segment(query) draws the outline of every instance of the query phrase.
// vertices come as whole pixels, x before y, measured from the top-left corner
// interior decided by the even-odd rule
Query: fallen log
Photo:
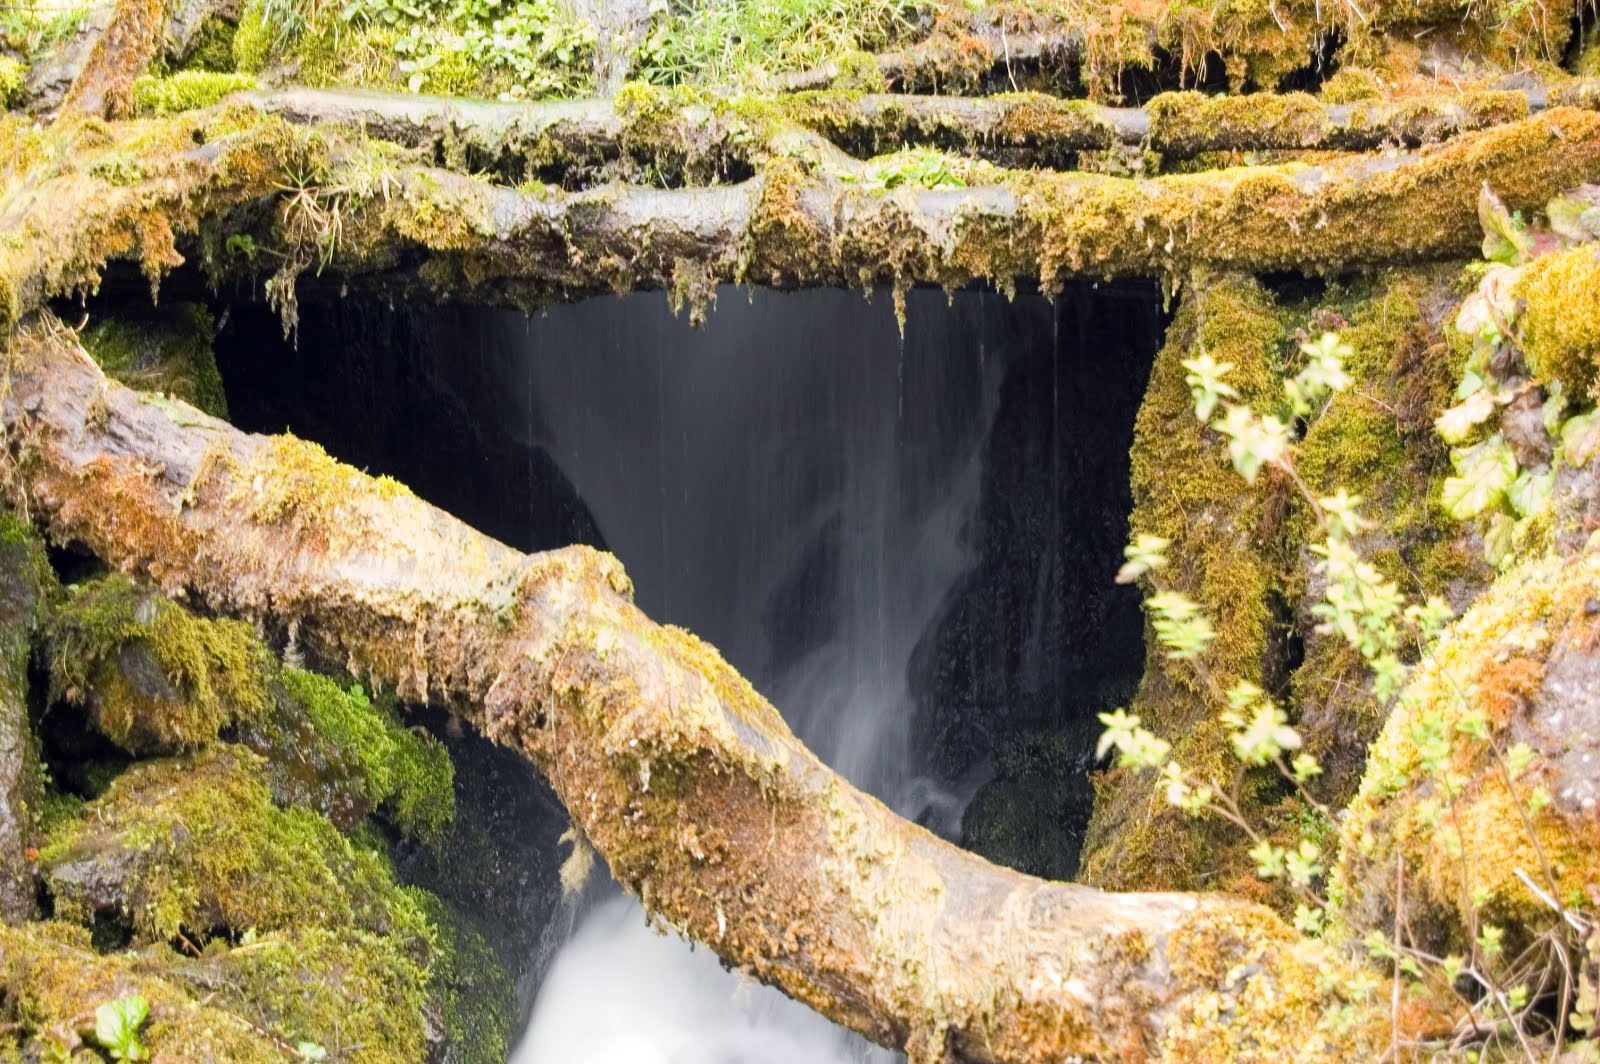
[[[848,161],[806,169],[801,161],[783,160],[738,185],[670,190],[611,186],[569,194],[511,188],[437,168],[397,169],[396,194],[343,212],[344,247],[332,268],[342,277],[373,275],[398,294],[529,305],[604,289],[665,288],[694,302],[710,298],[716,283],[756,283],[778,287],[817,285],[1014,283],[1034,280],[1047,289],[1070,277],[1181,276],[1194,267],[1312,273],[1470,253],[1482,241],[1475,201],[1486,181],[1516,208],[1535,208],[1559,192],[1600,176],[1600,114],[1558,108],[1536,118],[1474,134],[1417,155],[1358,157],[1317,166],[1246,167],[1141,180],[1077,174],[976,173],[964,188],[873,187],[894,173]],[[425,275],[407,267],[419,251],[433,259]]]
[[[293,88],[239,95],[240,102],[295,123],[353,129],[445,159],[512,176],[513,184],[528,175],[602,166],[625,156],[647,165],[668,149],[751,163],[785,127],[809,130],[859,159],[913,146],[958,151],[1009,166],[1072,169],[1078,153],[1137,146],[1174,161],[1218,151],[1373,151],[1387,146],[1416,148],[1546,111],[1549,94],[1544,88],[1473,91],[1330,105],[1309,94],[1210,96],[1193,91],[1157,95],[1143,108],[1113,107],[1030,92],[981,98],[820,92],[795,94],[777,105],[747,97],[678,100],[667,94],[646,106],[603,99],[545,102],[489,102],[393,93]],[[1572,105],[1600,111],[1600,96],[1578,81],[1559,92]]]
[[[1312,273],[1469,254],[1482,240],[1475,204],[1486,182],[1514,209],[1536,209],[1560,191],[1600,178],[1600,113],[1561,107],[1416,153],[1348,157],[1324,164],[1246,167],[1145,179],[956,167],[948,187],[926,188],[896,171],[894,160],[861,164],[816,135],[800,131],[750,178],[733,185],[664,189],[617,184],[569,193],[543,186],[516,187],[375,152],[360,138],[310,136],[280,119],[225,110],[181,116],[155,128],[134,124],[105,133],[90,128],[46,167],[19,176],[0,198],[0,225],[17,236],[0,249],[0,324],[9,324],[48,298],[95,286],[108,259],[136,258],[153,282],[182,260],[174,240],[203,227],[248,235],[284,263],[284,286],[316,264],[335,282],[376,286],[395,296],[530,307],[601,291],[664,288],[695,308],[710,301],[719,282],[775,286],[1039,283],[1046,291],[1069,277],[1182,276],[1192,267]],[[214,248],[213,268],[253,269]],[[292,184],[288,174],[315,174],[315,183]]]
[[[136,393],[104,377],[68,329],[44,314],[13,333],[2,421],[9,446],[3,493],[42,522],[57,541],[82,543],[113,565],[156,581],[166,592],[288,632],[305,651],[417,700],[448,707],[538,766],[618,879],[655,915],[740,968],[881,1044],[905,1048],[914,1062],[1044,1063],[1067,1059],[1278,1060],[1291,1044],[1303,1059],[1361,1059],[1374,1053],[1380,1020],[1320,1031],[1315,1019],[1341,1003],[1337,965],[1259,906],[1219,896],[1105,893],[1001,870],[905,821],[831,772],[795,738],[774,709],[710,648],[685,631],[652,623],[632,604],[628,579],[614,558],[583,547],[525,556],[478,534],[389,481],[369,479],[293,437],[253,437],[170,399]]]

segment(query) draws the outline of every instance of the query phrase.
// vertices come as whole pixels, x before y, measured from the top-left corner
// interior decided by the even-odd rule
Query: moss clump
[[[1508,928],[1507,956],[1514,955],[1514,939],[1560,920],[1522,877],[1565,904],[1590,904],[1600,893],[1600,824],[1593,812],[1593,760],[1600,751],[1600,709],[1594,604],[1600,593],[1600,555],[1590,552],[1565,560],[1553,556],[1529,561],[1505,574],[1449,631],[1430,657],[1421,663],[1373,747],[1361,788],[1340,829],[1340,857],[1331,891],[1350,927],[1386,927],[1392,924],[1397,861],[1405,865],[1406,920],[1421,947],[1438,952],[1466,947],[1483,921]],[[1520,742],[1530,756],[1526,769],[1508,772],[1505,751]]]
[[[0,108],[7,108],[11,106],[23,85],[27,74],[27,65],[17,58],[10,56],[0,56]]]
[[[213,13],[206,17],[192,39],[181,67],[182,71],[198,71],[231,72],[235,70],[235,60],[233,46],[238,27],[236,23]]]
[[[249,512],[252,519],[265,524],[288,522],[299,532],[317,532],[335,542],[360,531],[351,525],[360,522],[353,502],[363,495],[374,494],[385,500],[411,494],[406,487],[388,476],[369,478],[329,456],[322,447],[286,433],[271,438],[257,459],[237,478],[249,495]]]
[[[129,920],[138,941],[165,942],[183,931],[202,941],[219,933],[267,932],[301,927],[352,928],[382,935],[425,937],[426,922],[414,902],[395,887],[386,864],[370,853],[353,847],[326,819],[303,809],[277,809],[261,773],[262,759],[238,747],[212,748],[190,756],[135,764],[84,809],[83,819],[60,829],[41,851],[39,865],[63,915],[87,919],[94,912],[112,912]]]
[[[132,89],[134,110],[137,115],[164,115],[209,106],[231,93],[255,88],[256,80],[254,74],[205,70],[184,70],[166,77],[142,76],[135,81]]]
[[[1228,278],[1201,282],[1180,309],[1154,365],[1146,397],[1136,421],[1131,476],[1134,498],[1129,534],[1154,534],[1170,542],[1165,580],[1197,602],[1214,623],[1217,635],[1203,664],[1224,688],[1240,678],[1261,684],[1272,635],[1272,579],[1282,568],[1273,527],[1270,484],[1249,488],[1232,468],[1221,435],[1197,422],[1182,362],[1204,352],[1235,367],[1228,377],[1245,402],[1259,403],[1276,394],[1276,365],[1286,334],[1285,316],[1265,289],[1251,279]],[[1227,885],[1231,876],[1250,866],[1237,840],[1207,821],[1191,821],[1152,796],[1148,778],[1114,769],[1097,777],[1095,810],[1086,841],[1081,879],[1113,889],[1195,888],[1205,884]],[[1227,733],[1215,716],[1221,709],[1187,666],[1152,654],[1130,710],[1174,746],[1174,757],[1190,771],[1216,780],[1233,778]]]
[[[1451,403],[1456,360],[1429,319],[1428,307],[1445,307],[1454,303],[1452,270],[1390,270],[1350,287],[1335,286],[1305,317],[1307,336],[1334,329],[1353,351],[1345,366],[1353,384],[1330,398],[1310,422],[1298,450],[1297,469],[1313,493],[1324,497],[1341,488],[1363,499],[1363,512],[1378,528],[1361,540],[1362,549],[1385,576],[1420,599],[1433,594],[1460,604],[1487,583],[1490,574],[1467,542],[1468,534],[1437,504],[1438,482],[1448,461],[1432,423]],[[1312,556],[1301,552],[1287,582],[1287,595],[1305,639],[1306,659],[1293,676],[1293,710],[1308,750],[1319,758],[1325,774],[1316,783],[1319,798],[1337,809],[1352,797],[1364,765],[1366,747],[1383,722],[1383,709],[1371,695],[1367,665],[1339,636],[1315,632],[1309,609],[1322,592],[1311,571]],[[1310,510],[1298,502],[1289,539],[1301,549],[1320,539]]]
[[[361,791],[372,806],[383,805],[390,820],[404,834],[430,845],[439,844],[454,818],[454,768],[447,751],[441,743],[402,727],[383,707],[375,707],[359,686],[345,689],[326,677],[294,668],[284,668],[281,678],[286,692],[305,712],[316,741],[346,752],[357,762]]]
[[[164,977],[164,971],[179,959],[163,946],[148,953],[101,954],[93,948],[88,930],[62,922],[0,926],[0,1060],[99,1061],[102,1056],[84,1047],[96,1008],[130,994],[142,995],[151,1007],[149,1020],[141,1032],[141,1040],[154,1059],[180,1061],[227,1061],[231,1064],[281,1064],[287,1057],[270,1034],[216,1004],[214,996],[191,995],[179,984]]]
[[[109,576],[71,591],[48,623],[52,689],[61,698],[90,707],[100,731],[131,753],[196,747],[214,738],[221,729],[236,721],[257,719],[267,711],[271,658],[248,624],[239,621],[202,619],[120,575]]]
[[[227,418],[227,405],[222,380],[213,355],[215,325],[208,310],[200,304],[179,303],[141,319],[113,319],[96,322],[81,334],[84,347],[108,375],[136,389],[159,392],[184,401],[213,416]]]
[[[1591,26],[1586,33],[1575,71],[1580,77],[1589,78],[1600,77],[1600,27]]]
[[[456,1061],[487,1064],[503,1060],[519,1013],[509,975],[482,937],[431,894],[398,886],[381,840],[343,836],[324,818],[307,810],[274,805],[261,758],[236,747],[216,746],[195,755],[136,764],[70,819],[59,819],[37,862],[61,919],[85,925],[124,920],[131,928],[140,968],[286,1042],[315,1041],[344,1059],[372,1064],[407,1064],[433,1058],[442,1036]],[[64,1013],[46,1004],[36,1023]]]
[[[427,1019],[430,1008],[428,967],[438,956],[427,933],[411,939],[346,927],[304,927],[257,936],[237,947],[212,946],[199,960],[182,964],[175,976],[197,993],[209,986],[221,987],[219,1002],[292,1045],[307,1040],[328,1049],[332,1058],[372,1064],[409,1064],[430,1058]],[[461,1059],[487,1064],[500,1058],[465,1056]]]
[[[1574,394],[1594,393],[1600,369],[1600,305],[1595,294],[1600,293],[1600,244],[1586,244],[1543,256],[1527,266],[1514,294],[1527,304],[1520,321],[1521,345],[1531,371],[1541,382],[1560,381]]]
[[[429,995],[441,1005],[447,1041],[459,1056],[454,1059],[498,1064],[507,1058],[521,1015],[515,990],[505,968],[483,935],[432,894],[415,890],[414,895],[437,931],[429,971]]]
[[[1150,120],[1150,144],[1155,150],[1190,155],[1209,147],[1238,146],[1254,149],[1289,149],[1315,146],[1323,136],[1328,121],[1323,103],[1301,92],[1279,95],[1213,96],[1191,91],[1162,93],[1152,100],[1148,109]]]
[[[264,0],[248,0],[245,6],[232,41],[234,68],[243,73],[258,73],[265,68],[276,34],[267,21]]]

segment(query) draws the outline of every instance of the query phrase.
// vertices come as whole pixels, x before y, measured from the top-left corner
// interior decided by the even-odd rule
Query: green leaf
[[[1532,239],[1525,224],[1510,212],[1486,182],[1482,187],[1478,201],[1479,220],[1484,232],[1483,251],[1485,259],[1510,265],[1516,265],[1526,260],[1532,248]]]
[[[302,1041],[296,1044],[296,1053],[305,1060],[317,1062],[327,1061],[328,1057],[328,1052],[324,1047],[317,1043],[309,1041]]]
[[[1473,447],[1456,451],[1451,455],[1459,475],[1447,478],[1442,487],[1441,501],[1451,516],[1458,520],[1466,520],[1499,503],[1516,476],[1517,466],[1513,453],[1501,435],[1497,435]]]
[[[1553,490],[1555,476],[1553,472],[1535,474],[1530,471],[1522,471],[1507,490],[1507,499],[1520,516],[1529,517],[1541,512],[1550,500]]]
[[[1448,443],[1455,445],[1464,443],[1475,428],[1485,422],[1495,413],[1496,405],[1494,398],[1489,392],[1480,388],[1462,402],[1444,412],[1434,423],[1438,434]]]
[[[1600,239],[1600,185],[1589,184],[1566,192],[1549,201],[1546,212],[1552,232],[1570,242],[1578,243]]]
[[[1561,428],[1561,437],[1564,457],[1567,462],[1576,467],[1583,467],[1600,446],[1600,408],[1587,414],[1569,418]]]
[[[127,1061],[145,1061],[148,1056],[139,1040],[138,1033],[148,1016],[149,1004],[141,995],[131,994],[100,1006],[95,1013],[94,1040],[111,1055],[114,1060]]]

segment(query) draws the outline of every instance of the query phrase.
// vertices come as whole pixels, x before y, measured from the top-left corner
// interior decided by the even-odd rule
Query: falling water
[[[588,506],[605,542],[625,562],[646,612],[706,636],[780,707],[801,738],[850,780],[938,830],[956,831],[961,801],[919,778],[911,759],[907,659],[947,592],[972,563],[964,532],[979,498],[982,453],[1011,349],[993,347],[996,337],[1028,337],[1008,319],[1017,312],[994,296],[962,295],[951,310],[938,293],[913,293],[903,341],[888,302],[863,310],[860,296],[841,292],[762,293],[752,302],[728,290],[704,331],[686,344],[682,324],[661,314],[615,314],[602,304],[580,305],[554,317],[505,325],[525,353],[516,378],[499,382],[507,405],[525,410],[527,442],[545,447]],[[518,1061],[527,1064],[580,1060],[624,1064],[811,1064],[890,1058],[771,991],[723,971],[713,956],[649,930],[636,903],[613,896],[589,911],[545,978]]]

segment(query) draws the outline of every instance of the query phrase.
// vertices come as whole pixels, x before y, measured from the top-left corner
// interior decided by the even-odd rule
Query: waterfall
[[[532,316],[475,307],[392,307],[356,300],[303,304],[300,346],[284,345],[269,307],[235,305],[223,365],[236,424],[253,431],[292,429],[353,464],[398,477],[431,502],[522,551],[585,542],[615,551],[631,574],[642,609],[708,639],[783,712],[800,738],[849,779],[908,816],[999,861],[1059,878],[1073,875],[1092,800],[1088,776],[1096,711],[1126,701],[1142,671],[1142,621],[1137,592],[1112,584],[1125,540],[1132,424],[1162,329],[1154,286],[1074,285],[1056,297],[911,291],[903,336],[886,292],[722,290],[707,326],[695,332],[660,293],[584,300]],[[444,876],[427,882],[476,912],[509,960],[535,1010],[520,1064],[618,1060],[630,1064],[860,1061],[878,1053],[774,992],[723,972],[712,955],[653,932],[613,883],[598,883],[565,905],[554,897],[559,824],[534,800],[523,817],[499,822],[489,845],[503,872],[492,887]],[[453,752],[468,775],[488,764],[465,737]]]
[[[1005,367],[1025,342],[1038,342],[1043,301],[1022,309],[991,294],[963,293],[947,308],[942,293],[912,293],[903,339],[887,299],[867,306],[859,294],[831,291],[754,295],[727,290],[704,330],[692,335],[665,311],[592,302],[528,321],[505,319],[503,344],[517,347],[520,359],[492,359],[504,417],[521,416],[525,444],[545,449],[585,502],[605,542],[624,562],[650,616],[687,627],[711,641],[780,708],[801,739],[851,781],[947,835],[959,828],[960,799],[919,777],[912,755],[907,659],[949,591],[973,563],[969,528],[979,496],[983,453]],[[531,1064],[577,1061],[643,1064],[801,1064],[894,1059],[770,990],[722,969],[713,955],[648,929],[638,905],[613,893],[589,909],[547,973],[517,1062]]]

